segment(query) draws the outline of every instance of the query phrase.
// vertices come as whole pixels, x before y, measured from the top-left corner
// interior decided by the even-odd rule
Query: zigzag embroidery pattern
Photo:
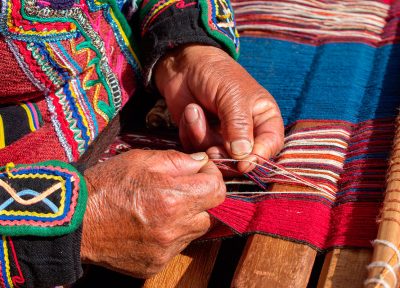
[[[88,90],[91,88],[95,88],[93,100],[93,105],[96,112],[107,122],[109,121],[109,117],[103,111],[98,108],[98,100],[101,87],[101,83],[99,79],[93,80],[89,80],[94,73],[96,69],[95,64],[97,64],[95,61],[91,60],[91,50],[86,47],[77,47],[73,38],[70,42],[70,47],[73,55],[77,56],[82,54],[87,53],[85,68],[82,70],[87,73],[84,77],[82,85],[84,90]]]

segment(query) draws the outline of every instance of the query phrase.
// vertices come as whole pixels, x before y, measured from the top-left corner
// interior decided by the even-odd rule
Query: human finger
[[[251,155],[245,158],[246,161],[238,164],[238,170],[242,172],[248,172],[256,167],[252,162],[262,164],[262,158],[268,159],[278,153],[283,146],[284,132],[284,127],[282,118],[278,106],[272,98],[272,97],[259,98],[255,103],[252,112],[254,121],[254,136],[255,138],[253,148]]]
[[[226,187],[221,173],[215,164],[210,161],[201,168],[198,174],[194,175],[177,177],[175,185],[176,189],[183,192],[181,200],[188,204],[185,207],[185,212],[194,215],[217,206],[224,201],[226,194]]]
[[[226,177],[232,177],[239,176],[242,174],[241,173],[237,171],[237,169],[236,165],[231,162],[225,162],[224,159],[230,159],[230,157],[226,150],[223,146],[213,146],[209,148],[206,152],[210,159],[212,161],[215,163],[225,178]]]
[[[268,98],[261,99],[255,103],[253,110],[254,123],[255,129],[255,142],[252,153],[253,154],[259,155],[265,158],[270,158],[280,151],[283,145],[284,135],[284,127],[282,117],[278,106],[271,95],[268,100]]]
[[[173,150],[167,150],[165,151],[158,151],[151,157],[147,159],[146,164],[149,168],[149,170],[154,172],[163,173],[174,177],[179,176],[190,175],[198,173],[202,168],[203,166],[207,165],[208,157],[206,153],[202,152],[195,153],[189,154],[184,153]]]
[[[222,145],[222,139],[221,135],[217,132],[210,126],[203,110],[200,106],[194,103],[191,103],[184,108],[183,117],[181,117],[179,128],[179,134],[181,142],[184,147],[186,151],[203,151],[212,146],[217,145]]]

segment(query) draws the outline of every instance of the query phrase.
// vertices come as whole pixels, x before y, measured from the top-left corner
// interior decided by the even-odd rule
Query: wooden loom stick
[[[400,165],[400,114],[396,120],[396,130],[393,147],[388,174],[386,192],[382,212],[380,218],[380,224],[377,239],[388,241],[398,248],[400,245]],[[377,263],[382,262],[394,266],[398,263],[400,263],[400,260],[393,249],[385,245],[379,244],[375,244],[374,251],[371,263]],[[380,279],[385,281],[391,287],[395,287],[396,279],[388,269],[384,267],[377,267],[369,269],[368,279]],[[382,287],[382,284],[372,283],[365,286],[369,288]],[[397,278],[399,276],[398,269],[396,269]]]
[[[319,279],[317,288],[329,288],[350,287],[351,282],[351,287],[358,288],[363,287],[363,283],[367,275],[367,272],[365,268],[371,260],[372,253],[372,249],[341,249],[337,248],[327,253]]]
[[[266,288],[270,287],[279,288],[306,288],[310,277],[313,265],[317,252],[309,246],[263,235],[256,234],[250,236],[248,240],[235,274],[231,288]]]
[[[145,282],[143,288],[157,288],[161,287],[166,288],[185,288],[189,287],[204,288],[208,287],[208,283],[214,266],[221,243],[221,240],[213,240],[215,241],[196,242],[192,243],[182,252],[173,258],[169,264],[159,273]]]

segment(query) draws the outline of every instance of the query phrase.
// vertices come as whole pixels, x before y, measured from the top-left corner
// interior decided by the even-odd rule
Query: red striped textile
[[[207,238],[224,237],[238,233],[258,232],[306,243],[318,249],[324,249],[341,246],[369,247],[377,232],[377,218],[381,204],[385,185],[385,175],[388,165],[387,161],[394,134],[394,119],[381,119],[355,124],[343,121],[305,120],[299,121],[287,127],[284,148],[274,161],[286,169],[299,175],[323,188],[323,192],[304,185],[275,183],[275,179],[280,175],[268,175],[266,189],[262,189],[248,178],[234,179],[226,179],[228,194],[226,201],[221,205],[208,211],[223,224],[218,225],[206,236]],[[136,134],[127,134],[121,136],[103,155],[102,162],[111,156],[133,148],[172,149],[179,149],[179,143],[173,139]]]

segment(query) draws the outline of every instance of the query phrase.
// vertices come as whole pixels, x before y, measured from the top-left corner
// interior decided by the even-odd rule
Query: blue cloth
[[[316,46],[263,38],[243,37],[241,41],[241,55],[239,62],[276,98],[281,110],[286,125],[300,119],[330,119],[343,120],[355,123],[371,119],[393,117],[397,115],[397,110],[400,106],[400,44],[388,45],[377,48],[365,44],[351,43],[334,43]]]

